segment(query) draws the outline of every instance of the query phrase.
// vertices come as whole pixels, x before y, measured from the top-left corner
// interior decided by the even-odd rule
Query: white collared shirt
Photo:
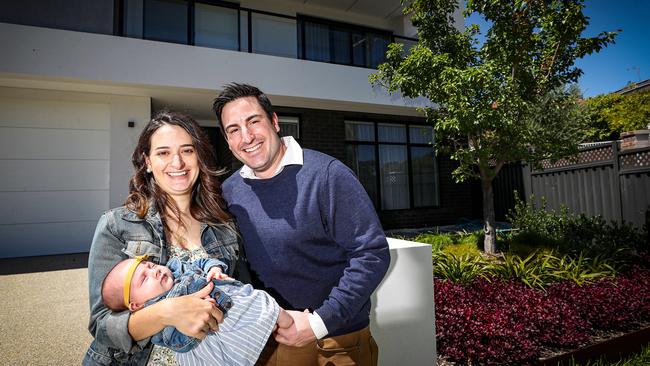
[[[274,173],[272,177],[281,173],[285,166],[292,165],[303,165],[303,152],[301,147],[292,136],[281,137],[281,142],[285,145],[286,149],[277,170]],[[328,331],[321,317],[315,312],[309,314],[308,319],[313,332],[318,340],[328,335]],[[263,179],[255,176],[254,171],[248,166],[244,165],[239,172],[242,178],[249,179]]]
[[[274,173],[272,177],[277,175],[282,171],[285,166],[290,165],[303,165],[303,154],[302,149],[292,136],[281,137],[281,142],[285,145],[286,149],[278,167],[278,169]],[[252,169],[248,166],[244,165],[239,173],[242,178],[249,179],[262,179],[257,177]]]

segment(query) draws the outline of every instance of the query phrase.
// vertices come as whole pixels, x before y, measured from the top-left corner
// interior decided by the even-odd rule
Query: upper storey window
[[[385,61],[385,55],[389,43],[391,43],[392,36],[390,32],[369,29],[362,27],[315,18],[299,16],[298,21],[301,37],[300,42],[301,58],[309,60],[358,66],[362,67],[375,68],[381,63]]]
[[[121,15],[120,34],[129,37],[270,55],[371,68],[375,68],[384,61],[387,48],[391,42],[413,42],[413,40],[393,35],[390,31],[380,30],[301,15],[297,17],[244,8],[235,3],[207,0],[118,0]]]

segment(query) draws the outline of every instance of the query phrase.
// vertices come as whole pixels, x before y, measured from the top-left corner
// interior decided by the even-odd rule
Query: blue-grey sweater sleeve
[[[321,192],[320,199],[321,211],[326,229],[333,240],[347,251],[349,263],[338,283],[331,291],[328,297],[315,312],[321,317],[330,333],[344,326],[359,313],[383,278],[390,263],[390,255],[387,241],[374,207],[367,194],[351,170],[337,160],[333,160],[326,171],[326,186]]]

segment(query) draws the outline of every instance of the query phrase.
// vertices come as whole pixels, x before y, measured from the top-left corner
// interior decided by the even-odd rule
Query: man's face
[[[148,261],[142,261],[136,268],[131,279],[130,300],[130,304],[135,304],[136,309],[130,310],[138,310],[148,300],[157,296],[171,289],[173,285],[174,281],[173,275],[170,269],[164,266],[158,265]]]
[[[221,118],[229,148],[237,159],[252,169],[257,177],[264,179],[272,177],[277,170],[284,154],[285,148],[278,135],[279,129],[277,117],[274,112],[271,121],[255,97],[243,97],[227,103],[222,109]]]

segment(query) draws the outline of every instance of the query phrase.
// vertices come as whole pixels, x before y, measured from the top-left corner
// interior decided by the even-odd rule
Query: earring
[[[152,171],[150,167],[147,167],[146,170],[147,173],[151,173]]]

